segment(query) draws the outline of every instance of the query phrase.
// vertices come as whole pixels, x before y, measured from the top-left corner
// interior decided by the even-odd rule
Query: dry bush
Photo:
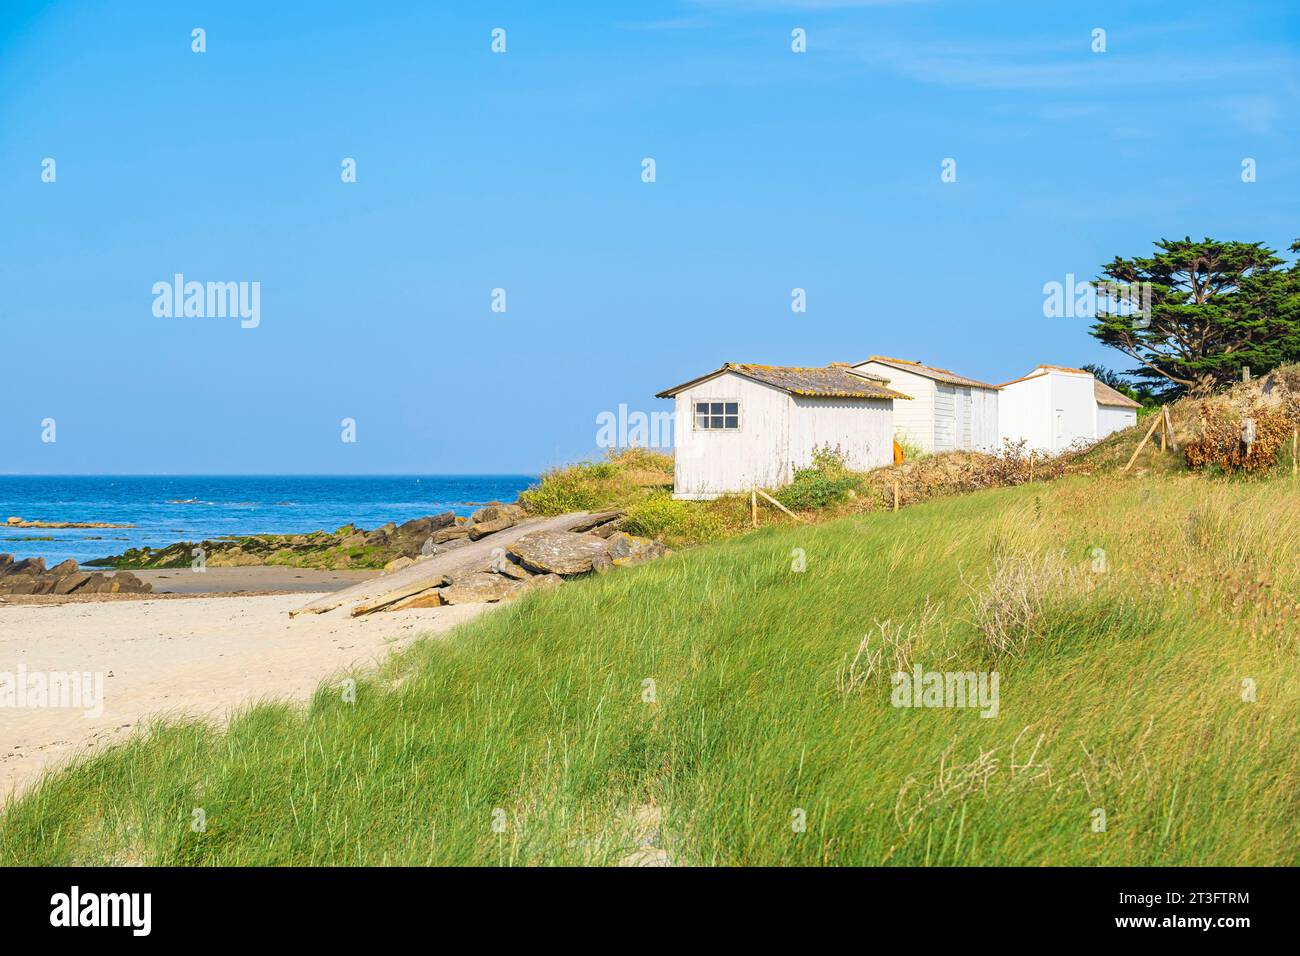
[[[963,580],[971,592],[971,622],[980,632],[986,645],[996,656],[1019,655],[1032,640],[1041,635],[1053,603],[1062,597],[1082,591],[1081,569],[1067,563],[1065,551],[1047,551],[1039,557],[1022,553],[1001,553],[996,558],[985,583],[979,587]]]
[[[1233,403],[1206,401],[1200,404],[1200,434],[1185,444],[1184,453],[1188,466],[1192,468],[1216,467],[1228,473],[1268,471],[1276,465],[1279,451],[1291,437],[1294,422],[1287,404],[1255,402],[1242,411]],[[1255,439],[1249,446],[1243,440],[1243,424],[1246,419],[1254,419]]]
[[[928,633],[941,616],[941,606],[927,601],[919,616],[912,622],[895,622],[891,619],[875,621],[873,630],[862,637],[854,654],[846,659],[837,672],[836,685],[840,693],[846,696],[860,691],[877,675],[882,673],[881,668],[887,652],[894,669],[888,673],[897,673],[911,670],[919,639]]]

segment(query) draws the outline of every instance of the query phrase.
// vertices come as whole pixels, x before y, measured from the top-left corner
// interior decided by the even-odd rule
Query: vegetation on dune
[[[1288,535],[1297,492],[1289,480],[1247,482],[1182,474],[1131,481],[1104,474],[992,491],[817,525],[777,527],[531,597],[461,627],[450,639],[419,642],[358,682],[352,704],[337,681],[323,685],[308,708],[261,704],[236,717],[224,731],[202,723],[170,723],[49,777],[11,806],[0,823],[0,862],[192,864],[607,864],[650,852],[677,864],[1123,865],[1300,864],[1300,669],[1295,628],[1300,566]],[[973,709],[891,706],[891,674],[914,669],[999,672],[1000,709],[992,719]]]

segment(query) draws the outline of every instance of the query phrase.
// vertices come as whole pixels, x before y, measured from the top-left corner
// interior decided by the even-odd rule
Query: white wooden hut
[[[888,388],[880,378],[842,364],[812,368],[727,363],[718,370],[656,394],[658,398],[675,398],[675,498],[710,499],[729,493],[747,492],[753,487],[776,488],[791,481],[794,470],[809,466],[814,449],[824,446],[838,447],[851,469],[864,470],[889,464],[893,461],[894,400],[906,401],[908,397]]]
[[[998,416],[999,393],[996,386],[919,362],[875,355],[853,367],[857,370],[879,375],[893,389],[911,397],[915,400],[895,408],[895,430],[900,439],[924,452],[963,450],[995,451],[999,447]]]
[[[1097,438],[1101,439],[1112,433],[1136,424],[1139,403],[1131,399],[1099,380],[1094,380],[1094,390],[1097,407]]]
[[[1099,382],[1087,370],[1051,365],[1039,365],[1027,375],[999,386],[999,431],[1002,438],[1015,442],[1026,441],[1026,450],[1057,453],[1076,445],[1088,443],[1135,422],[1137,404]]]

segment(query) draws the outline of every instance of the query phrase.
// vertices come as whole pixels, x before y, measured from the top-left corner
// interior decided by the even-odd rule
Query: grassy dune
[[[256,706],[221,731],[199,723],[166,726],[47,778],[0,819],[0,862],[198,864],[612,864],[644,846],[678,864],[1300,864],[1300,570],[1292,529],[1300,495],[1292,481],[1233,482],[1154,474],[1143,479],[1077,478],[991,491],[813,526],[772,528],[529,598],[395,657],[380,674],[359,675],[354,704],[332,682],[306,708]],[[975,709],[892,708],[889,674],[919,663],[929,670],[999,672],[1000,715],[986,720]],[[206,833],[191,829],[196,807],[206,814]],[[791,570],[801,548],[807,569]],[[1091,830],[1104,809],[1106,832]]]

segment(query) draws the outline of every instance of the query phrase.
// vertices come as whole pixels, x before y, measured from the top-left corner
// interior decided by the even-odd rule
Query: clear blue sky
[[[997,382],[1039,363],[1126,365],[1087,336],[1085,320],[1043,318],[1043,283],[1093,275],[1112,256],[1145,253],[1161,235],[1260,240],[1283,249],[1300,233],[1300,11],[1294,1],[1175,4],[846,0],[682,0],[657,4],[533,3],[2,2],[0,24],[0,473],[528,472],[593,452],[601,410],[669,408],[652,393],[730,361],[812,365],[882,353],[925,360]],[[261,282],[261,322],[154,317],[151,287],[179,272],[194,280]],[[807,313],[790,312],[791,288],[807,289]],[[357,443],[339,441],[341,418],[357,420]],[[342,158],[356,158],[358,183],[340,182]],[[807,30],[807,54],[790,52],[792,28]],[[507,54],[490,52],[492,28],[506,29]],[[489,310],[492,288],[506,288],[508,312]],[[57,443],[41,443],[41,419],[57,420]],[[940,162],[957,159],[957,183],[940,182]],[[1242,158],[1257,160],[1258,182],[1241,182]],[[192,28],[206,29],[207,53],[191,53]],[[642,158],[657,160],[657,183],[641,182]],[[1107,53],[1090,52],[1093,28],[1106,29]],[[56,159],[57,182],[41,182],[43,158]]]

